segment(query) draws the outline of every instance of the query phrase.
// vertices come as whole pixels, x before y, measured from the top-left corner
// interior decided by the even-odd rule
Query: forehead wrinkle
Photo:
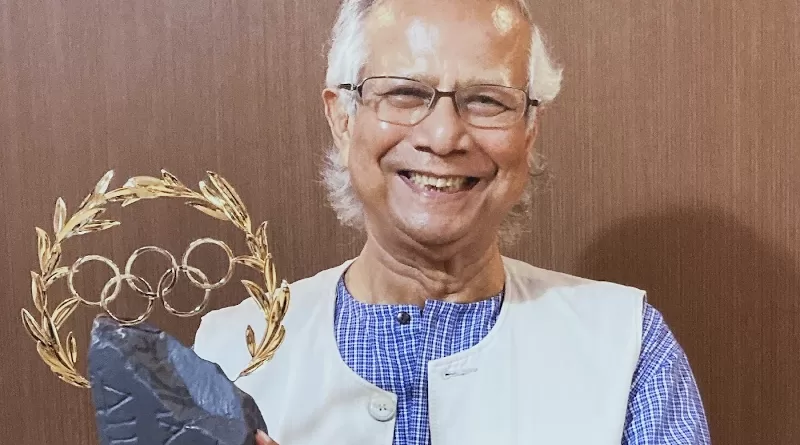
[[[455,88],[461,88],[474,85],[485,84],[499,85],[513,87],[518,87],[521,85],[513,85],[510,81],[511,75],[510,68],[505,68],[501,69],[493,69],[491,73],[472,74],[461,76],[455,80]],[[412,79],[436,87],[441,86],[441,76],[429,72],[423,69],[413,69],[395,71],[397,76]]]

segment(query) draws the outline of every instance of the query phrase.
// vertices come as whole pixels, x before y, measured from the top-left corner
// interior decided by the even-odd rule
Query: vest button
[[[382,422],[388,421],[394,418],[396,411],[395,403],[391,399],[384,395],[376,394],[371,397],[369,404],[368,410],[371,416],[375,419]]]

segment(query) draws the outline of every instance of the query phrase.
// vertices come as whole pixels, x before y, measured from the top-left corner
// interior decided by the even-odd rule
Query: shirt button
[[[388,421],[394,418],[396,412],[396,408],[394,402],[386,396],[376,394],[371,397],[368,409],[371,416],[375,419],[382,422]]]
[[[402,311],[397,314],[396,319],[400,324],[405,325],[411,322],[411,316],[408,312]]]

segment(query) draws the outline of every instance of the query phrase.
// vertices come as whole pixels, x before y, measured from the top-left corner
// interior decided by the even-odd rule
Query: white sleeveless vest
[[[611,283],[595,282],[537,268],[505,257],[506,295],[498,320],[488,336],[475,346],[449,357],[429,362],[429,415],[432,445],[620,445],[632,378],[641,350],[643,291]],[[355,374],[342,360],[335,340],[333,323],[337,283],[350,261],[291,285],[291,300],[285,321],[286,339],[274,358],[254,373],[237,381],[237,385],[255,399],[269,428],[269,433],[280,445],[392,445],[396,413],[396,396],[380,389]],[[217,363],[233,380],[249,361],[244,332],[249,323],[259,339],[266,325],[255,303],[249,299],[236,306],[210,312],[204,316],[196,336],[195,351],[203,358]]]

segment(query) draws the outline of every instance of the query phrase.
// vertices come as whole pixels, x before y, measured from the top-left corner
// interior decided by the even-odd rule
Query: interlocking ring
[[[234,254],[228,245],[221,241],[209,238],[204,238],[193,241],[185,252],[182,259],[181,269],[196,287],[206,290],[213,290],[218,289],[226,285],[232,277],[234,272]],[[223,249],[227,256],[229,264],[227,272],[225,276],[215,283],[209,284],[207,277],[204,279],[205,283],[201,283],[192,275],[197,269],[188,265],[188,260],[192,252],[198,247],[205,244],[211,244],[216,245]]]
[[[103,298],[96,302],[84,299],[76,290],[74,284],[74,276],[79,270],[80,266],[91,261],[96,261],[106,264],[114,272],[114,276],[113,280],[120,276],[120,271],[117,265],[109,259],[99,255],[88,255],[78,259],[71,267],[68,274],[68,288],[72,296],[79,299],[83,303],[89,306],[103,306]],[[115,287],[112,295],[106,297],[111,300],[115,299],[119,295],[120,289],[120,281],[115,281]],[[105,291],[107,294],[108,290]]]
[[[113,285],[118,289],[122,280],[132,281],[138,281],[144,284],[147,288],[149,293],[153,291],[149,283],[137,276],[130,274],[123,274],[112,277],[105,285],[101,293],[100,301],[100,305],[108,315],[118,322],[124,325],[133,325],[138,324],[147,319],[153,311],[155,300],[148,298],[146,311],[134,319],[128,319],[117,316],[108,306],[108,303],[112,301],[116,298],[117,294],[108,296],[109,288]]]
[[[129,257],[125,269],[125,275],[131,275],[134,262],[144,254],[150,252],[155,252],[160,254],[167,258],[171,265],[171,269],[167,270],[167,274],[171,271],[171,281],[163,287],[161,280],[159,281],[158,292],[153,292],[151,285],[139,277],[139,281],[147,283],[148,291],[142,289],[131,280],[127,280],[130,287],[140,295],[151,300],[156,300],[170,293],[176,284],[179,267],[175,258],[170,252],[162,248],[154,246],[146,246],[138,249]]]
[[[207,307],[210,300],[210,295],[212,290],[209,286],[209,281],[207,275],[199,269],[189,266],[183,266],[179,269],[188,277],[191,277],[188,269],[191,269],[191,272],[200,276],[204,283],[204,296],[202,302],[193,309],[189,311],[181,311],[173,307],[166,298],[166,294],[162,294],[162,285],[168,278],[175,282],[175,273],[172,269],[168,270],[164,273],[159,281],[157,292],[166,310],[179,317],[191,317],[196,315],[203,311]]]
[[[128,259],[124,273],[121,273],[119,267],[109,259],[98,255],[88,255],[77,260],[70,271],[68,281],[70,293],[88,306],[101,306],[108,315],[120,323],[128,325],[137,324],[148,318],[152,311],[156,300],[161,300],[166,310],[179,317],[192,317],[204,311],[209,304],[211,291],[222,287],[228,283],[233,276],[234,268],[233,253],[226,243],[208,238],[197,240],[190,244],[183,256],[181,266],[177,263],[176,258],[167,250],[154,246],[147,246],[137,249]],[[108,280],[103,288],[99,301],[86,301],[77,291],[74,286],[74,276],[78,271],[80,266],[91,261],[97,261],[106,264],[114,273],[114,277]],[[205,244],[212,244],[221,247],[228,257],[228,271],[217,283],[211,283],[207,275],[201,270],[187,264],[191,253],[198,247]],[[129,319],[118,316],[107,306],[119,296],[121,282],[125,280],[131,289],[148,300],[146,312],[133,319]],[[166,298],[172,291],[176,285],[179,273],[183,273],[195,287],[202,289],[204,293],[202,302],[189,311],[182,311],[174,307]],[[161,275],[156,289],[145,279],[132,273],[133,266],[138,258],[149,252],[158,253],[167,258],[171,266]]]

